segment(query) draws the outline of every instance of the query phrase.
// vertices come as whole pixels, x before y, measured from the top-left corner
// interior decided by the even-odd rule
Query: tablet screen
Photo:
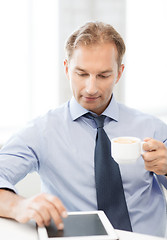
[[[69,215],[67,218],[63,219],[64,225],[64,230],[57,230],[56,226],[52,220],[51,224],[47,227],[46,226],[47,233],[49,238],[56,237],[66,237],[85,236],[91,236],[104,235],[108,235],[98,215],[98,214],[79,214],[75,215]]]

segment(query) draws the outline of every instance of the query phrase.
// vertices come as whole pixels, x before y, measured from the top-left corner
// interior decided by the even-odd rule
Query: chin
[[[94,104],[88,103],[90,104],[86,103],[80,103],[81,106],[86,109],[92,111],[93,111],[97,108],[94,106],[92,105]]]

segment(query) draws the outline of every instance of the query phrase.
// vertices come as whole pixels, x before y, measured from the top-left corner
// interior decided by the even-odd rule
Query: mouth
[[[83,99],[87,102],[93,102],[97,100],[99,97],[100,99],[100,96],[94,97],[87,96],[83,96]]]

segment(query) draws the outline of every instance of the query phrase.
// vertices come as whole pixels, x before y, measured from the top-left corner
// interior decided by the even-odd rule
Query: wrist
[[[24,198],[23,197],[16,194],[15,195],[14,197],[13,195],[12,201],[10,203],[10,217],[13,219],[18,220],[18,215],[19,217],[21,210],[22,212],[21,207],[23,203]]]
[[[6,189],[0,189],[0,200],[1,198],[0,205],[0,215],[1,217],[14,218],[13,211],[15,207],[18,196],[13,192]]]

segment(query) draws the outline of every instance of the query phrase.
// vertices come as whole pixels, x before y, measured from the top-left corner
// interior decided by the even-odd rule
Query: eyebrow
[[[85,70],[79,67],[76,67],[75,70],[82,71],[83,72],[87,72],[87,70]]]
[[[99,74],[112,73],[114,71],[111,69],[107,70],[97,73]],[[84,72],[88,72],[88,71],[81,68],[80,67],[76,67],[75,70]]]
[[[107,70],[100,72],[100,74],[111,73],[114,71],[112,70]]]

